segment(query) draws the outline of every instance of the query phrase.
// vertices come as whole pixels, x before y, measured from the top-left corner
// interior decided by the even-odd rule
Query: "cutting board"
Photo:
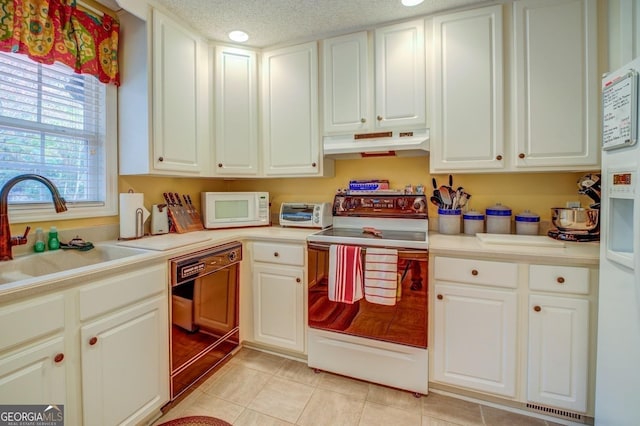
[[[144,237],[139,239],[122,241],[118,242],[117,245],[128,247],[152,250],[163,251],[211,240],[209,236],[198,234],[181,234],[171,233],[162,235]]]
[[[526,246],[564,247],[566,246],[565,242],[553,239],[547,236],[537,235],[500,234],[478,233],[475,236],[484,243],[491,244],[513,245]]]

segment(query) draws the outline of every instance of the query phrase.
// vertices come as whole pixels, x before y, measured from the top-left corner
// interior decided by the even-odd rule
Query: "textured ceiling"
[[[384,23],[407,19],[416,16],[422,16],[471,4],[486,3],[486,0],[427,0],[419,6],[405,7],[401,5],[400,0],[153,0],[188,23],[196,30],[211,40],[228,41],[227,34],[232,30],[243,30],[249,34],[249,40],[245,45],[259,48],[323,38],[334,35],[347,33],[369,28]]]

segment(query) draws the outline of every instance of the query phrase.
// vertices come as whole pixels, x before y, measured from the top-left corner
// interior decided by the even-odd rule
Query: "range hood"
[[[355,134],[332,136],[327,136],[323,138],[323,149],[325,157],[340,159],[353,159],[377,156],[416,156],[427,155],[429,150],[429,129],[415,129],[413,130],[389,131],[383,131],[372,133]]]

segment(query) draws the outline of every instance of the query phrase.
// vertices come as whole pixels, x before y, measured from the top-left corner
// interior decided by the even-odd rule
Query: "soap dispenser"
[[[57,228],[53,225],[50,229],[49,233],[48,246],[49,250],[56,250],[60,248],[60,241],[59,243]]]
[[[46,247],[44,233],[42,229],[43,228],[38,227],[35,232],[35,236],[34,251],[37,252],[44,252]]]

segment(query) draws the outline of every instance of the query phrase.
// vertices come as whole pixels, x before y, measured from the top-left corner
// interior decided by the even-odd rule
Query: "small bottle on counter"
[[[57,228],[54,226],[52,226],[49,231],[48,246],[49,250],[56,250],[60,248],[60,241],[59,243]]]
[[[34,253],[35,252],[44,252],[46,247],[44,233],[42,229],[43,228],[37,227],[35,233]]]

